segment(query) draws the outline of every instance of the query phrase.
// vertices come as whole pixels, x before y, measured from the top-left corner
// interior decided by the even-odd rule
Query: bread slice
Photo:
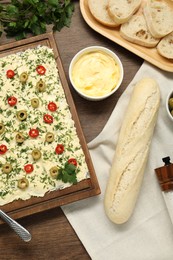
[[[141,4],[141,0],[109,0],[108,5],[108,10],[109,14],[116,23],[122,24],[128,21],[133,14],[138,10]]]
[[[139,45],[147,47],[154,47],[158,44],[159,40],[158,38],[154,38],[151,34],[147,27],[146,21],[144,16],[141,12],[141,14],[133,15],[129,20],[129,21],[121,25],[120,30],[120,35],[125,39],[133,43],[139,44]]]
[[[161,40],[157,46],[157,50],[160,55],[164,57],[169,59],[173,59],[173,32],[169,34],[163,38]]]
[[[152,35],[157,38],[161,38],[173,31],[173,9],[168,5],[166,1],[162,0],[148,0],[145,6],[144,7],[144,13],[147,23],[147,25]]]
[[[106,26],[112,27],[116,27],[120,24],[116,22],[109,16],[108,11],[108,0],[88,0],[88,5],[91,13],[97,21]]]
[[[110,173],[105,193],[104,201],[105,211],[109,219],[114,223],[121,224],[128,221],[133,212],[141,186],[150,148],[150,146],[157,117],[160,101],[160,92],[158,84],[153,78],[142,78],[134,87],[127,110],[125,114],[118,139]]]

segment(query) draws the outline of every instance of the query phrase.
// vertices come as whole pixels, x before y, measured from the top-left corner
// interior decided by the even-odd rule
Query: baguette
[[[160,93],[158,85],[154,79],[148,78],[143,78],[135,85],[127,110],[120,132],[112,165],[104,197],[104,203],[105,211],[109,219],[113,222],[119,224],[126,222],[130,217],[134,209],[138,195],[141,186],[149,151],[150,144],[157,116],[160,100]]]
[[[151,34],[156,38],[161,38],[173,31],[173,11],[171,7],[163,0],[148,0],[145,6],[144,7],[143,11],[146,19],[147,25],[149,29]]]
[[[96,20],[102,24],[106,26],[112,27],[116,27],[120,24],[116,22],[109,16],[107,9],[108,7],[108,0],[88,0],[88,3],[89,9],[91,13]]]
[[[143,14],[141,13],[142,14],[137,14],[132,16],[129,20],[129,21],[121,25],[120,30],[120,35],[125,39],[130,42],[135,43],[142,46],[149,47],[154,47],[158,44],[159,40],[158,38],[154,38],[149,31],[147,26],[146,21]]]
[[[109,14],[116,23],[122,24],[128,21],[133,14],[138,10],[141,4],[141,0],[109,0],[108,5],[108,12]]]
[[[157,50],[160,55],[164,57],[169,59],[173,59],[173,32],[169,34],[163,38],[161,40],[157,46]]]

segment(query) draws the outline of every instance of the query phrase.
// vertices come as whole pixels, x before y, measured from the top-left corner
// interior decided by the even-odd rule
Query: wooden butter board
[[[145,47],[129,42],[121,37],[119,31],[119,27],[113,28],[108,27],[103,25],[96,20],[92,15],[89,9],[88,2],[88,0],[80,0],[80,9],[83,17],[87,24],[94,30],[109,39],[121,46],[132,52],[140,57],[145,60],[159,68],[165,71],[172,72],[173,72],[173,60],[170,60],[165,58],[158,54],[156,48],[149,48]],[[171,8],[173,9],[173,3],[172,1],[164,0],[169,3]],[[141,9],[145,2],[147,0],[142,0]]]
[[[71,114],[76,126],[77,134],[85,156],[90,175],[90,178],[83,180],[72,186],[64,189],[50,192],[46,193],[44,197],[32,197],[27,200],[17,200],[0,207],[5,212],[15,219],[30,215],[36,213],[60,206],[73,202],[86,198],[100,194],[100,189],[98,181],[87,146],[85,139],[78,117],[77,113],[70,90],[68,85],[63,67],[53,34],[51,33],[44,34],[19,41],[0,46],[0,58],[8,55],[14,53],[24,51],[30,48],[34,48],[39,45],[42,46],[47,46],[53,50],[59,73],[60,78],[65,94],[67,102],[70,108]],[[3,223],[0,219],[0,224]]]

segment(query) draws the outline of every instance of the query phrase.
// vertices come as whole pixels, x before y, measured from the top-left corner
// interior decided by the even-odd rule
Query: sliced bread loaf
[[[109,0],[108,5],[108,10],[109,14],[115,22],[121,24],[127,22],[132,15],[138,10],[141,4],[141,0]]]
[[[88,5],[91,13],[97,21],[106,26],[113,27],[115,27],[119,25],[120,24],[116,22],[109,16],[108,11],[108,0],[88,0]]]
[[[142,14],[133,15],[128,22],[125,23],[121,25],[120,30],[120,35],[125,39],[133,43],[139,44],[139,45],[147,47],[154,47],[158,44],[159,40],[159,39],[154,38],[149,31],[147,27],[146,21],[143,14],[141,13]]]
[[[161,56],[165,57],[169,59],[173,59],[173,32],[163,38],[162,39],[157,46],[157,50]]]
[[[167,3],[166,1],[162,0],[148,0],[144,8],[144,13],[147,23],[147,25],[152,35],[157,38],[161,38],[173,31],[173,11]]]

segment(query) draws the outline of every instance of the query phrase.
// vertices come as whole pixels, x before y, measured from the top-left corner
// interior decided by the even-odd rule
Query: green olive
[[[29,181],[25,178],[21,178],[23,179],[19,179],[18,182],[18,188],[23,189],[23,190],[27,188],[29,185]]]
[[[173,110],[170,111],[170,112],[173,117]]]
[[[16,142],[20,144],[24,142],[25,139],[23,134],[20,132],[19,131],[16,135],[15,140],[16,138]]]
[[[37,98],[32,98],[31,101],[31,106],[34,108],[38,108],[39,104],[39,99]]]
[[[24,72],[20,74],[19,79],[22,84],[26,83],[26,82],[28,78],[28,73],[26,72]]]
[[[49,171],[52,178],[56,179],[58,175],[59,171],[58,167],[57,166],[53,166],[55,167],[52,167]]]
[[[37,88],[39,92],[44,92],[46,88],[46,86],[45,82],[41,79],[37,82],[36,87]]]
[[[45,137],[45,141],[49,143],[53,142],[54,140],[54,134],[50,132],[48,132]]]
[[[39,149],[34,149],[31,154],[32,154],[33,159],[35,160],[39,160],[41,157],[41,153]]]
[[[9,173],[12,171],[12,165],[8,163],[4,163],[6,164],[3,164],[2,169],[3,172],[8,174]]]
[[[0,123],[0,134],[2,134],[4,132],[5,128],[4,124],[2,123]]]
[[[168,104],[171,111],[173,108],[173,97],[172,97],[170,98],[169,99]]]
[[[20,121],[24,121],[27,117],[27,111],[25,110],[19,110],[21,111],[17,111],[17,117]]]

